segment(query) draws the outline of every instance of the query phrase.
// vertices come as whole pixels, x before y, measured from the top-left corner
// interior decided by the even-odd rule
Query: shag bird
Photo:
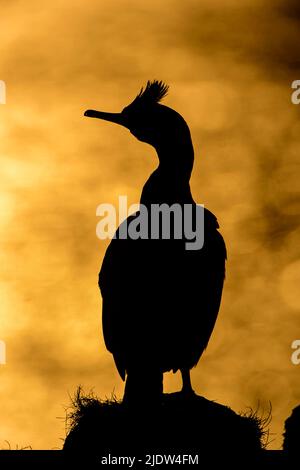
[[[121,224],[107,249],[99,275],[99,285],[103,299],[102,316],[103,331],[106,347],[113,355],[116,366],[122,379],[126,381],[123,402],[136,402],[147,395],[152,400],[160,399],[163,391],[163,372],[181,370],[184,393],[193,393],[189,372],[198,362],[209,341],[219,310],[225,274],[226,249],[224,241],[218,230],[219,226],[216,217],[208,210],[204,208],[204,244],[200,250],[186,250],[185,239],[163,239],[161,232],[158,239],[135,239],[119,237]],[[179,204],[182,208],[186,205],[197,206],[192,196],[189,183],[194,161],[194,152],[190,132],[187,124],[180,114],[159,102],[168,93],[168,86],[160,81],[155,80],[147,83],[134,100],[119,113],[110,113],[87,109],[85,116],[107,120],[125,126],[138,140],[152,145],[157,151],[159,164],[146,182],[141,193],[140,203],[149,209],[155,204]],[[126,220],[127,225],[139,216],[137,212]]]

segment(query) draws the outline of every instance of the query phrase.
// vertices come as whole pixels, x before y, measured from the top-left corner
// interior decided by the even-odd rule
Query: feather
[[[161,81],[155,80],[153,81],[148,81],[145,88],[142,87],[139,93],[135,99],[135,103],[137,104],[137,102],[142,103],[152,104],[160,102],[168,93],[169,86]]]

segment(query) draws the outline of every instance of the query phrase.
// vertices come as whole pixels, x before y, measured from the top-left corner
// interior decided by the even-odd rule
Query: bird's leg
[[[146,369],[145,372],[142,367],[135,369],[131,369],[127,371],[127,375],[123,400],[123,404],[129,404],[132,406],[140,406],[141,403],[147,402],[148,406],[160,403],[163,395],[163,374],[159,371]]]
[[[190,374],[190,370],[187,368],[185,368],[180,370],[181,371],[182,381],[182,393],[184,393],[186,395],[194,395],[195,392],[194,392],[192,388]]]

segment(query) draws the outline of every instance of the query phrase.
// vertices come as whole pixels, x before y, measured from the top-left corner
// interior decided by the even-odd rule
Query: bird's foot
[[[185,398],[193,398],[196,394],[194,390],[190,387],[182,387],[181,391],[181,395]]]

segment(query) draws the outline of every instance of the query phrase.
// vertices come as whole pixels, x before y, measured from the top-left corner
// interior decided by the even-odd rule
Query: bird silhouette
[[[147,397],[154,402],[161,399],[163,391],[163,372],[181,370],[182,380],[182,393],[193,394],[189,372],[198,362],[209,341],[219,310],[225,274],[226,249],[216,217],[205,207],[204,212],[204,243],[201,249],[186,249],[186,237],[176,238],[173,224],[169,239],[165,239],[160,231],[156,239],[130,238],[127,227],[138,218],[139,212],[130,216],[117,230],[107,249],[99,275],[99,285],[103,299],[102,316],[103,331],[106,347],[113,355],[116,366],[122,379],[126,381],[123,401],[129,403]],[[168,86],[161,81],[155,80],[147,83],[134,100],[119,113],[109,113],[87,109],[85,116],[107,120],[126,127],[138,140],[150,144],[156,149],[159,164],[146,182],[141,193],[140,203],[150,211],[156,205],[166,204],[170,208],[174,203],[183,209],[189,205],[192,209],[192,218],[194,224],[198,206],[192,196],[189,183],[194,161],[194,153],[190,131],[187,124],[180,114],[159,102],[168,93]],[[125,224],[126,238],[119,235]],[[148,221],[151,227],[151,214]]]

